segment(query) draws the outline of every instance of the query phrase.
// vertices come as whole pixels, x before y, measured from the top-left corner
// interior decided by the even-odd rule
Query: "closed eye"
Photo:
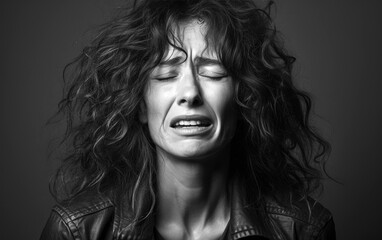
[[[167,77],[156,77],[155,79],[159,81],[167,81],[175,78],[178,76],[167,76],[169,77],[165,76]]]
[[[228,77],[228,75],[206,75],[200,74],[200,76],[214,80],[220,80],[224,78]]]
[[[214,80],[219,80],[223,78],[228,77],[228,75],[224,68],[219,65],[209,65],[205,66],[201,66],[198,70],[198,73],[200,76]]]

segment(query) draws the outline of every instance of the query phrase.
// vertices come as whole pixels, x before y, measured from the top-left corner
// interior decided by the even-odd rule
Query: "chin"
[[[176,150],[175,152],[174,150],[174,155],[179,157],[182,158],[200,158],[206,155],[207,155],[208,151],[207,150],[202,148],[199,146],[188,146]]]
[[[203,143],[205,144],[189,144],[181,146],[175,147],[171,151],[173,156],[176,158],[185,160],[202,160],[210,157],[217,153],[217,148],[210,147],[208,143]]]

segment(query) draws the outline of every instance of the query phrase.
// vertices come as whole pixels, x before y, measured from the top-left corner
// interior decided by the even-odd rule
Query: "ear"
[[[146,105],[144,101],[143,101],[140,103],[138,116],[140,121],[142,124],[146,124],[148,121],[147,113],[147,109]]]

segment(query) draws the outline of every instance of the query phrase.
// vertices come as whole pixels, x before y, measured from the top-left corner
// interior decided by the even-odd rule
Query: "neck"
[[[227,193],[227,183],[229,159],[230,159],[229,150],[215,156],[205,159],[191,160],[193,159],[175,159],[158,153],[158,172],[157,176],[158,188],[158,200],[156,220],[156,225],[159,232],[167,239],[213,239],[215,234],[218,238],[223,232],[229,219],[230,208]]]

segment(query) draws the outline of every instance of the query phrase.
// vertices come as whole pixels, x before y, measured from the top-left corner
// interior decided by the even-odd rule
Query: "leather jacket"
[[[336,238],[334,224],[332,214],[319,203],[310,198],[303,201],[294,201],[292,205],[287,206],[279,204],[274,200],[266,200],[263,208],[247,207],[237,193],[231,195],[231,217],[228,227],[228,233],[226,239],[232,240],[243,239],[258,239],[315,240],[331,240]],[[62,205],[56,205],[53,209],[41,236],[40,240],[80,240],[84,239],[99,240],[122,240],[155,239],[154,234],[154,216],[149,216],[146,220],[145,228],[139,225],[132,229],[128,227],[129,221],[127,217],[128,213],[122,211],[115,206],[109,198],[99,194],[88,194],[73,200],[70,204]]]

